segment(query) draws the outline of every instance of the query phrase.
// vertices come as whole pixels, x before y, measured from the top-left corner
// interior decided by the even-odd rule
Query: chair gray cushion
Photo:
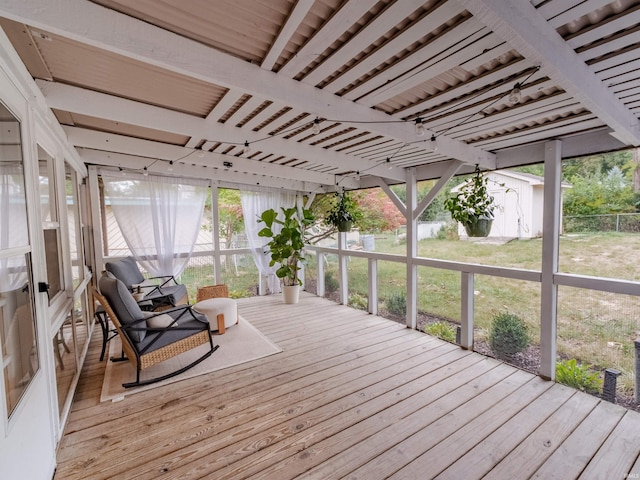
[[[123,259],[111,262],[107,262],[105,265],[106,270],[111,273],[117,278],[123,282],[128,289],[131,289],[133,284],[139,284],[144,281],[144,277],[140,271],[134,258],[130,256]]]
[[[137,321],[145,318],[144,314],[130,292],[121,280],[110,278],[105,275],[100,278],[99,283],[99,288],[101,292],[106,298],[123,327],[131,326],[142,329],[138,330],[125,329],[133,342],[141,342],[146,337],[146,321],[138,322]]]
[[[161,304],[164,303],[173,305],[177,305],[177,302],[184,298],[187,294],[187,289],[185,284],[178,284],[176,285],[165,285],[154,290],[145,296],[144,299],[154,301],[159,300]],[[166,302],[161,302],[162,298],[166,299]]]

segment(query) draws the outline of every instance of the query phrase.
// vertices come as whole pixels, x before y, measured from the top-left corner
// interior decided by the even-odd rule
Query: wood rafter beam
[[[479,20],[531,62],[539,66],[544,73],[614,130],[616,135],[630,145],[640,146],[640,126],[637,118],[606,88],[593,71],[560,36],[557,32],[528,1],[512,0],[458,0],[462,5]]]
[[[283,102],[294,108],[313,113],[323,117],[347,120],[356,124],[360,121],[369,130],[410,143],[416,141],[413,126],[410,122],[389,123],[390,117],[383,113],[336,96],[332,94],[248,63],[204,45],[89,2],[77,0],[50,0],[45,8],[39,0],[7,0],[0,5],[0,15],[62,36],[200,80],[232,89],[239,89],[264,99]],[[472,164],[480,164],[491,169],[495,164],[495,155],[455,140],[442,141],[441,151],[444,155]],[[362,2],[348,2],[351,7],[361,6]]]

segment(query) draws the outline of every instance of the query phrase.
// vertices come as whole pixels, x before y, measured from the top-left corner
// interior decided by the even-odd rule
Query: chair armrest
[[[156,286],[161,287],[166,285],[170,282],[173,282],[176,286],[178,283],[173,275],[167,275],[165,276],[159,276],[149,277],[148,280],[158,280],[162,281]]]

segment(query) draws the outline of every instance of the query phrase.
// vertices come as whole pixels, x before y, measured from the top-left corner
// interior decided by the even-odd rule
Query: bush
[[[489,344],[494,353],[499,357],[511,355],[525,350],[529,344],[529,337],[526,325],[522,319],[516,315],[508,313],[501,313],[494,316],[489,336]]]
[[[390,313],[401,316],[406,316],[406,296],[404,292],[394,292],[386,301],[386,306]]]
[[[362,295],[356,292],[351,292],[348,297],[348,305],[353,308],[366,311],[368,308],[368,298],[364,295]]]
[[[602,382],[598,373],[591,370],[590,366],[578,364],[576,359],[571,359],[562,362],[558,362],[556,366],[556,381],[565,385],[587,392],[594,393],[599,392],[602,386]]]
[[[332,271],[326,271],[325,274],[325,291],[328,293],[332,293],[337,291],[339,287],[339,283],[338,279],[334,277],[334,275]]]
[[[456,343],[456,328],[446,322],[439,321],[437,322],[425,325],[424,330],[425,333],[435,336],[449,342]]]

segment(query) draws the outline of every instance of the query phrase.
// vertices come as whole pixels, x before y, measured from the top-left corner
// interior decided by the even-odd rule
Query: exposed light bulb
[[[386,159],[386,162],[389,170],[393,169],[393,163],[392,165],[391,160],[388,156]]]
[[[520,83],[516,83],[514,87],[509,96],[509,102],[514,105],[520,102],[521,98],[521,87]]]
[[[143,174],[145,177],[148,176],[148,170],[147,166],[144,166],[143,170]]]
[[[421,118],[416,118],[415,121],[415,129],[416,135],[421,137],[425,135],[426,133],[425,127],[423,122]]]
[[[315,134],[319,134],[320,132],[320,121],[318,117],[316,117],[313,122],[312,129],[312,133]]]
[[[438,147],[436,137],[435,135],[432,135],[429,141],[429,149],[434,152],[438,150]]]
[[[242,153],[246,155],[251,152],[250,146],[248,142],[249,141],[245,141],[244,146]]]
[[[173,164],[174,164],[173,160],[170,160],[169,162],[168,171],[171,172],[173,171]]]

